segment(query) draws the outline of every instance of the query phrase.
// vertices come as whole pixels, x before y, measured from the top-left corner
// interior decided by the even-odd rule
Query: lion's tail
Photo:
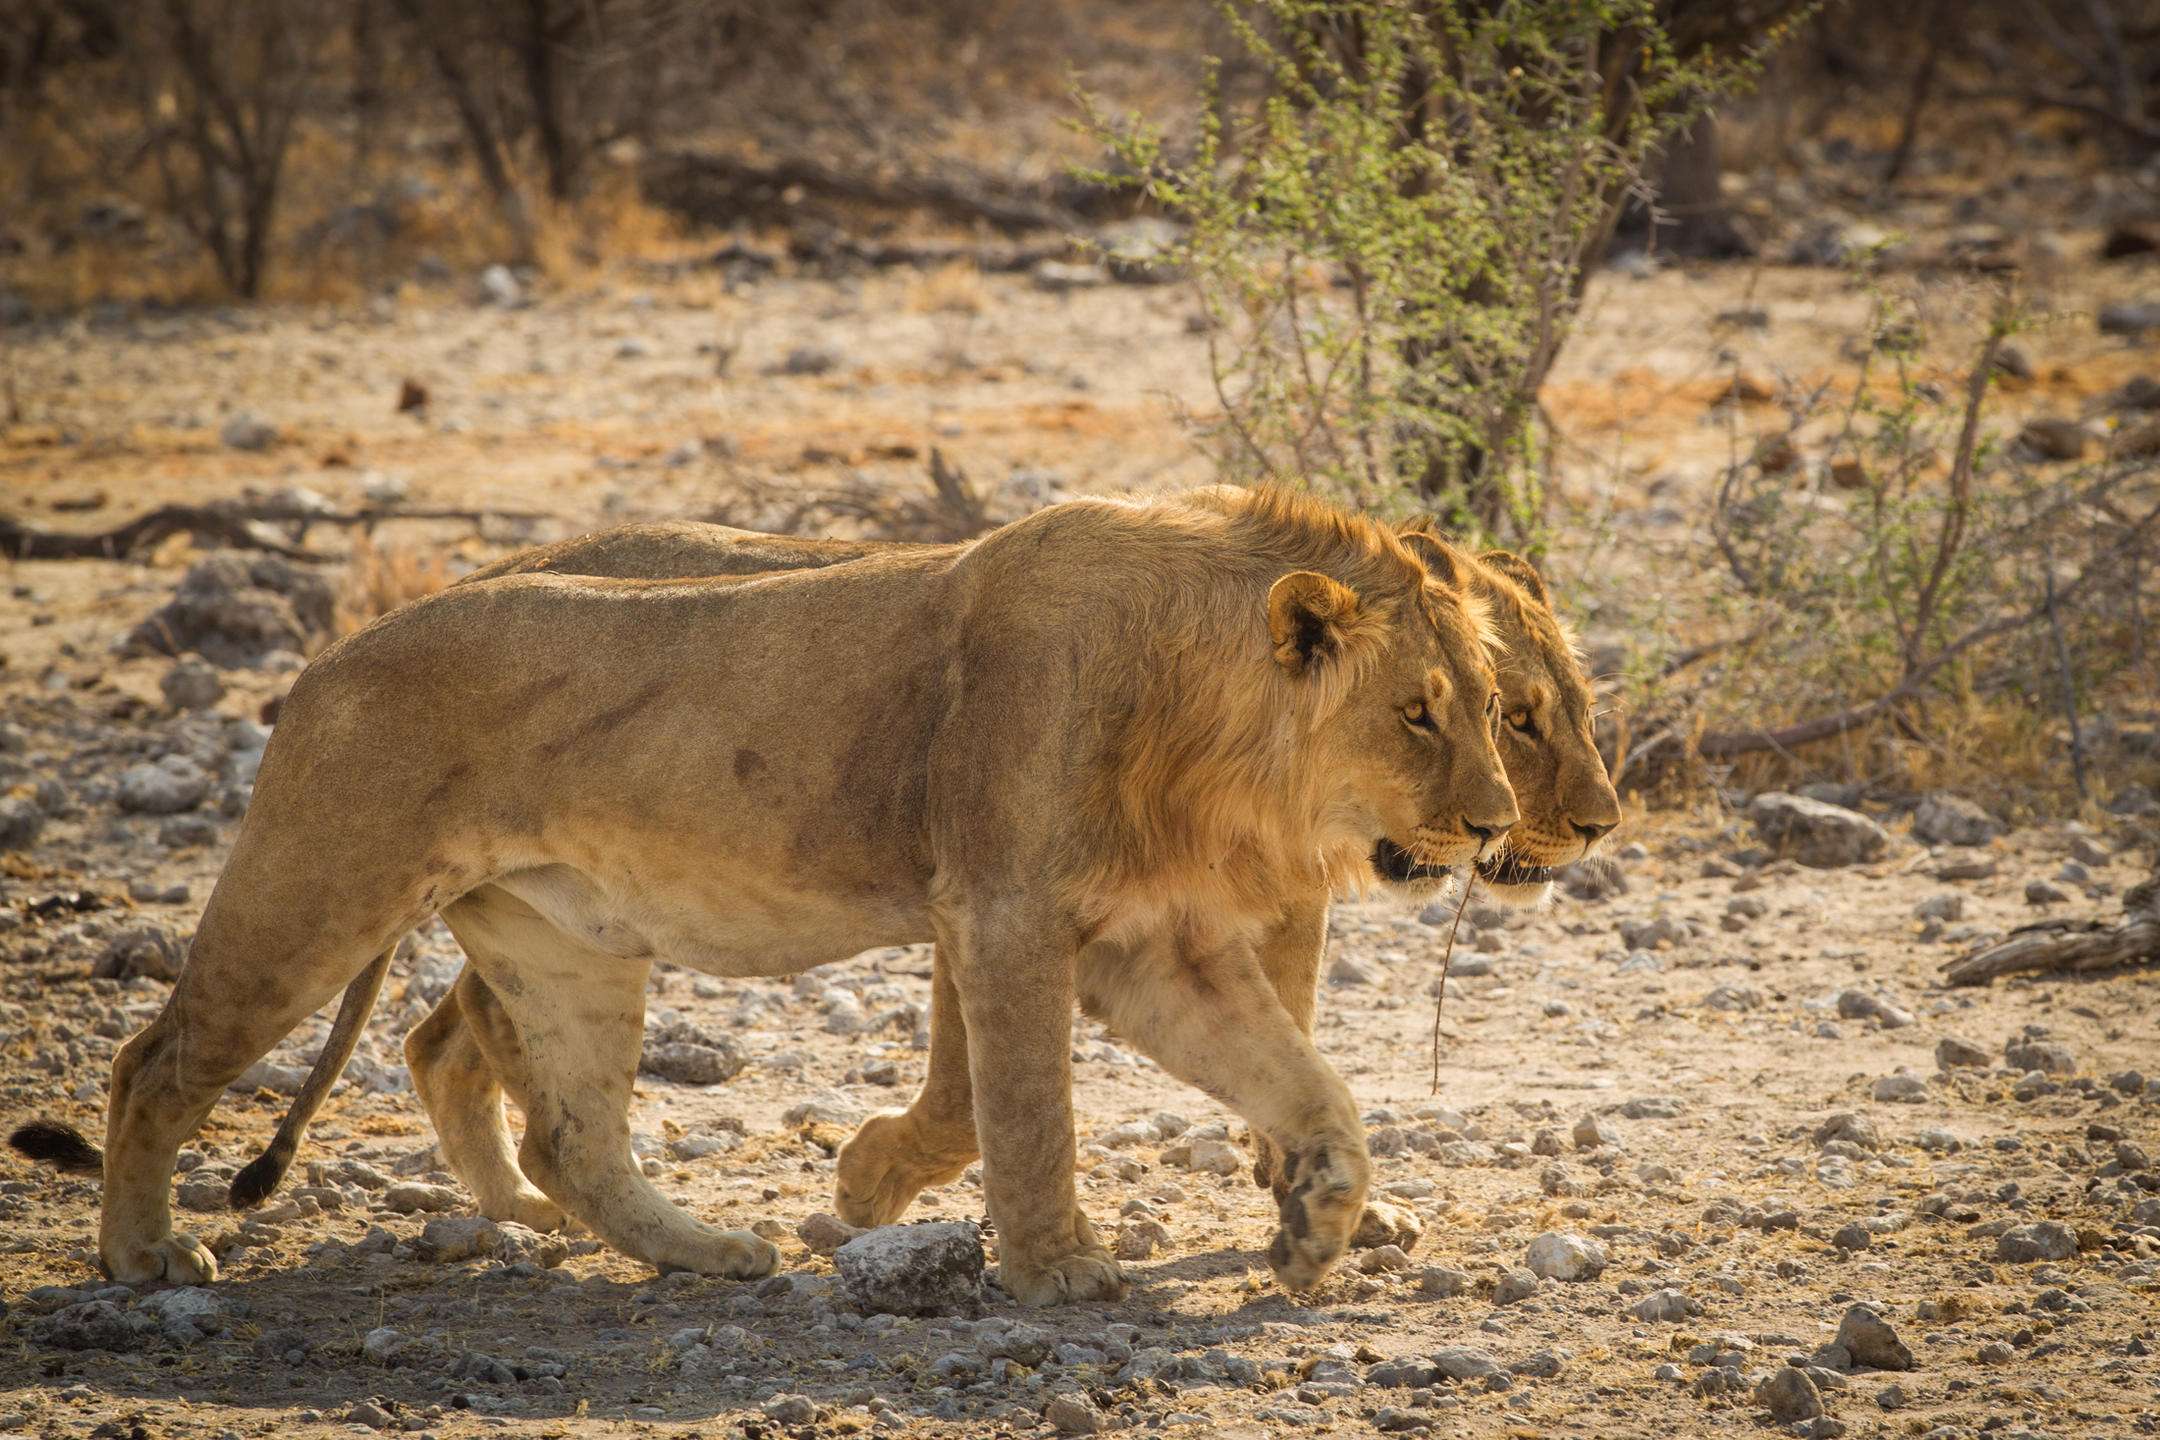
[[[395,949],[387,949],[348,985],[329,1035],[304,1084],[266,1150],[235,1175],[228,1192],[228,1204],[243,1210],[260,1204],[276,1189],[289,1169],[304,1133],[351,1057],[380,993]]]
[[[103,1151],[72,1126],[57,1121],[39,1120],[20,1125],[9,1137],[9,1146],[28,1159],[51,1165],[65,1172],[78,1173],[102,1171]]]

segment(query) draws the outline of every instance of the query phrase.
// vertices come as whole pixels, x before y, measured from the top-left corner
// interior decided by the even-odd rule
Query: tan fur
[[[1485,719],[1495,679],[1464,601],[1387,532],[1308,501],[1259,495],[1222,509],[1082,502],[1053,508],[974,543],[738,581],[637,582],[536,575],[489,578],[412,605],[325,653],[296,684],[264,764],[254,801],[167,1009],[115,1064],[100,1255],[118,1279],[202,1279],[215,1271],[198,1243],[172,1233],[166,1200],[173,1155],[226,1083],[417,921],[441,911],[465,945],[516,1042],[493,1068],[528,1114],[517,1166],[547,1198],[617,1247],[658,1264],[731,1275],[763,1274],[777,1257],[757,1236],[703,1227],[656,1193],[629,1161],[627,1115],[648,967],[658,957],[721,975],[787,974],[876,945],[935,940],[960,1012],[1005,1286],[1027,1302],[1117,1294],[1123,1282],[1074,1200],[1067,1029],[1080,995],[1247,1116],[1284,1153],[1298,1201],[1270,1258],[1287,1284],[1311,1284],[1344,1249],[1370,1173],[1351,1100],[1275,996],[1253,942],[1276,922],[1283,892],[1347,876],[1380,840],[1434,867],[1475,859],[1516,814]],[[1269,632],[1271,588],[1301,570],[1348,588],[1354,611],[1292,597],[1294,669]],[[1127,782],[1132,771],[1163,777],[1167,794]],[[1222,1045],[1222,1017],[1252,1042]]]
[[[1571,640],[1551,609],[1542,582],[1524,562],[1498,552],[1475,558],[1418,527],[1404,539],[1429,550],[1433,564],[1481,599],[1482,622],[1499,641],[1502,710],[1555,708],[1575,723],[1546,726],[1533,740],[1512,727],[1504,731],[1503,754],[1523,815],[1507,840],[1510,855],[1525,831],[1543,837],[1524,858],[1532,864],[1563,863],[1593,848],[1574,827],[1611,825],[1618,807],[1588,729],[1589,694]],[[965,1034],[948,966],[935,965],[931,1057],[924,1090],[906,1111],[872,1117],[841,1152],[835,1207],[851,1223],[876,1226],[898,1218],[923,1188],[949,1182],[978,1157]],[[516,1167],[496,1080],[468,1027],[500,1033],[506,1023],[483,980],[469,967],[432,1016],[407,1042],[408,1060],[451,1163],[491,1217],[527,1220],[538,1196]],[[839,563],[896,548],[881,543],[802,540],[688,522],[619,527],[511,556],[474,579],[538,569],[612,576],[736,575]],[[1317,887],[1286,905],[1259,942],[1260,967],[1298,1029],[1309,1037],[1324,940],[1327,892]],[[1244,492],[1226,487],[1186,493],[1178,502],[1207,509],[1242,503]],[[1277,1160],[1263,1137],[1255,1173],[1264,1186],[1277,1179]],[[1549,887],[1543,883],[1492,887],[1511,901],[1535,900]],[[1394,1229],[1385,1202],[1368,1201],[1367,1224],[1382,1232]],[[334,1039],[317,1066],[341,1066],[347,1056]],[[1283,624],[1271,616],[1270,639],[1281,644]]]

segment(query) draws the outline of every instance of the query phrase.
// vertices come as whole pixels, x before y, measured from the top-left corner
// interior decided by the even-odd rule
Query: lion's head
[[[1150,602],[1149,654],[1100,667],[1089,679],[1114,759],[1103,800],[1120,843],[1113,863],[1094,876],[1104,890],[1124,890],[1141,876],[1164,903],[1195,907],[1166,893],[1215,894],[1241,913],[1276,912],[1286,891],[1322,879],[1338,887],[1384,882],[1422,886],[1496,851],[1517,813],[1495,739],[1500,707],[1491,637],[1468,563],[1414,552],[1386,527],[1303,496],[1222,488],[1152,511],[1157,528],[1182,510],[1181,528],[1214,536],[1205,567],[1179,566],[1179,573],[1206,578],[1189,593],[1161,593]],[[1140,561],[1136,534],[1120,560],[1136,575],[1171,571]]]
[[[1473,560],[1418,525],[1404,533],[1416,550],[1448,554],[1471,571],[1473,589],[1487,604],[1503,652],[1496,663],[1501,697],[1500,750],[1522,815],[1499,852],[1479,861],[1477,874],[1496,897],[1507,903],[1533,903],[1544,899],[1558,870],[1587,857],[1620,820],[1618,800],[1592,734],[1593,699],[1571,640],[1552,608],[1548,591],[1533,566],[1507,551],[1489,551]]]

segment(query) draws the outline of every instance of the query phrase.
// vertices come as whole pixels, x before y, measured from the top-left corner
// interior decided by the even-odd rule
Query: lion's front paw
[[[491,1219],[516,1223],[541,1233],[549,1233],[566,1228],[570,1223],[563,1209],[535,1188],[525,1187],[500,1206],[482,1206],[483,1213]]]
[[[907,1114],[870,1117],[841,1149],[835,1176],[835,1209],[842,1221],[860,1228],[872,1228],[896,1222],[923,1189],[956,1179],[974,1157],[972,1152],[957,1158],[948,1153],[933,1153],[924,1141],[922,1128]],[[964,1138],[972,1145],[971,1129]]]
[[[1128,1288],[1120,1267],[1107,1251],[1095,1248],[1043,1260],[1000,1259],[999,1283],[1019,1303],[1035,1306],[1094,1301],[1123,1300]]]
[[[213,1282],[218,1276],[218,1263],[205,1246],[191,1234],[175,1233],[146,1245],[116,1247],[101,1254],[101,1264],[109,1278],[117,1282],[131,1285],[163,1281],[184,1285],[198,1285]]]
[[[1368,1168],[1361,1153],[1351,1144],[1320,1141],[1285,1157],[1277,1179],[1281,1226],[1270,1245],[1266,1256],[1279,1282],[1291,1290],[1309,1290],[1345,1252],[1363,1212]]]

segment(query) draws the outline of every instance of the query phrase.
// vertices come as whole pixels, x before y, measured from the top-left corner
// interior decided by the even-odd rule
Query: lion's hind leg
[[[542,1231],[560,1228],[565,1218],[560,1207],[530,1182],[518,1165],[515,1146],[503,1113],[504,1091],[524,1110],[530,1100],[516,1035],[497,998],[470,964],[429,1015],[406,1036],[405,1053],[415,1088],[427,1109],[448,1166],[473,1194],[482,1214],[499,1221],[513,1221]],[[482,940],[474,933],[457,936],[468,949]]]
[[[642,1046],[645,989],[651,961],[608,954],[579,942],[518,898],[489,886],[454,905],[456,934],[477,941],[468,950],[514,1028],[523,1062],[527,1126],[518,1156],[522,1171],[540,1190],[614,1248],[661,1268],[748,1279],[770,1273],[778,1263],[777,1247],[748,1231],[722,1231],[692,1219],[649,1183],[636,1165],[630,1146],[629,1109]]]
[[[174,991],[158,1018],[123,1046],[113,1062],[103,1163],[104,1181],[99,1246],[102,1267],[115,1281],[202,1283],[216,1278],[217,1266],[209,1251],[191,1235],[173,1232],[170,1205],[171,1179],[179,1148],[196,1131],[226,1087],[306,1017],[331,999],[396,939],[393,933],[366,935],[338,950],[323,947],[320,927],[296,937],[257,917],[238,922],[214,897]],[[265,964],[265,955],[293,957],[282,964]]]

